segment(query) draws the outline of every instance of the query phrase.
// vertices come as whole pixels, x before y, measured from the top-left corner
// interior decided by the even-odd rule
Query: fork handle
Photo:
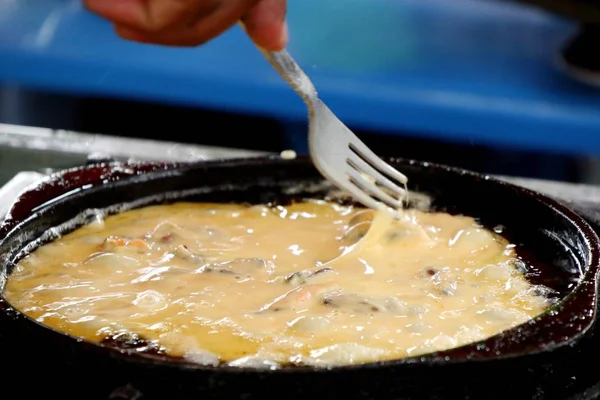
[[[317,98],[317,92],[311,80],[296,62],[286,49],[274,52],[268,51],[257,45],[258,49],[274,68],[286,81],[304,101],[311,109]],[[246,32],[243,22],[239,20],[238,25]]]

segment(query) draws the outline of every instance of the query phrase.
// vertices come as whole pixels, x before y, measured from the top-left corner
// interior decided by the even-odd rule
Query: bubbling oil
[[[396,221],[384,213],[321,200],[310,200],[282,206],[177,202],[169,205],[148,206],[109,216],[99,215],[90,223],[32,251],[20,261],[6,283],[5,298],[19,310],[46,325],[70,335],[148,353],[163,354],[201,364],[275,368],[284,364],[329,366],[353,364],[413,356],[443,350],[481,340],[534,318],[553,304],[553,292],[547,287],[530,283],[525,277],[526,266],[517,256],[512,245],[496,233],[477,224],[473,218],[411,209],[402,211]]]

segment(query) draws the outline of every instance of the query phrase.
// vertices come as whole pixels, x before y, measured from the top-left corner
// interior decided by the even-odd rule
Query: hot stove
[[[182,144],[178,143],[125,138],[0,124],[0,219],[5,215],[12,202],[22,190],[56,170],[73,167],[100,160],[179,161],[208,160],[212,159],[261,156],[265,153],[253,151]],[[514,177],[498,176],[497,178],[546,194],[568,205],[586,219],[600,235],[600,186],[548,181]],[[572,372],[571,383],[559,393],[548,393],[539,387],[539,395],[533,399],[555,399],[584,400],[600,398],[600,373],[597,369],[576,363]],[[582,358],[593,360],[600,355],[600,332],[597,332],[580,345]],[[510,371],[506,371],[506,378],[510,379]]]

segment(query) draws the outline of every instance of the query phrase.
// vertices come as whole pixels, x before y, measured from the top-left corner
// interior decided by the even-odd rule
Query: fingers
[[[249,35],[258,45],[269,50],[279,50],[284,47],[287,41],[287,29],[285,23],[286,5],[285,0],[84,0],[86,7],[91,11],[113,22],[118,35],[128,40],[172,46],[197,46],[221,34],[243,17]]]
[[[134,41],[172,46],[196,46],[204,43],[222,33],[238,21],[249,6],[253,4],[256,0],[237,0],[235,1],[227,0],[224,4],[207,14],[197,14],[195,19],[182,26],[175,27],[171,29],[157,32],[151,32],[138,29],[125,25],[116,25],[116,31],[123,38]]]
[[[125,26],[137,31],[147,33],[158,33],[174,29],[178,29],[214,11],[221,4],[221,0],[84,0],[86,7],[91,11],[111,21],[116,25]]]
[[[276,51],[282,49],[286,46],[288,39],[288,33],[287,26],[285,22],[286,12],[286,0],[260,0],[257,4],[252,7],[244,16],[243,20],[248,34],[256,44],[268,50]]]

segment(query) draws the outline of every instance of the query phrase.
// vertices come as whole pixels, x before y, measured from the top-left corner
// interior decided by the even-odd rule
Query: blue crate
[[[354,127],[480,144],[497,145],[580,154],[600,154],[600,92],[573,81],[553,65],[556,53],[575,28],[572,24],[539,10],[501,1],[481,0],[291,0],[289,10],[291,38],[290,49],[313,78],[323,98],[344,121]],[[239,29],[235,28],[213,42],[195,49],[167,48],[125,42],[115,37],[109,24],[83,10],[79,0],[19,0],[0,3],[0,81],[59,92],[148,100],[273,116],[296,126],[294,135],[303,135],[306,112],[302,103],[269,66]]]

